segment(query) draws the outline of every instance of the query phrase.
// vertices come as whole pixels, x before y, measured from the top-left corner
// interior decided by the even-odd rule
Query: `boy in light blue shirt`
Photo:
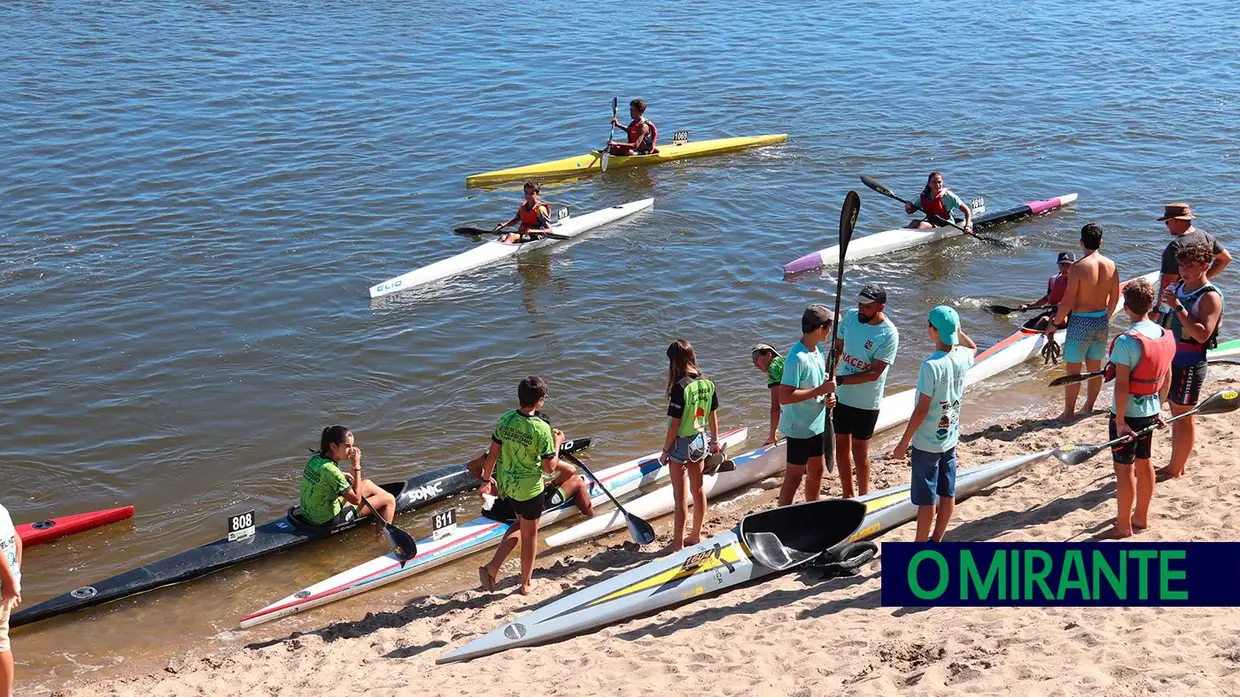
[[[959,421],[965,378],[972,364],[976,349],[974,342],[961,330],[958,313],[948,306],[937,306],[929,312],[928,333],[937,350],[921,364],[917,386],[918,400],[915,409],[893,454],[895,459],[904,459],[911,446],[912,464],[910,499],[918,508],[916,542],[942,541],[954,509],[956,466],[956,447],[959,435]],[[936,518],[935,496],[938,500]]]
[[[781,407],[780,428],[787,437],[786,452],[787,466],[779,497],[779,506],[791,505],[803,478],[806,482],[805,494],[806,502],[819,499],[825,466],[826,438],[826,412],[834,403],[835,381],[826,379],[825,359],[819,345],[829,341],[834,314],[827,306],[816,304],[805,309],[801,321],[802,337],[792,348],[786,358],[778,391]]]

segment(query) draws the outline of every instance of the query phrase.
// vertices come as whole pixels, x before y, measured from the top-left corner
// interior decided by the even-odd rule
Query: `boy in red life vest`
[[[549,204],[540,199],[540,185],[536,182],[526,182],[523,188],[525,199],[519,208],[516,216],[504,223],[498,225],[492,230],[495,232],[515,224],[519,224],[518,233],[509,233],[500,237],[498,241],[510,244],[537,239],[547,233],[551,232],[551,210]]]
[[[625,129],[627,136],[627,142],[621,142],[609,140],[607,144],[611,155],[628,156],[652,154],[658,152],[657,145],[658,132],[655,124],[644,117],[647,105],[642,99],[635,99],[630,102],[630,113],[631,121],[626,127],[613,117],[612,124]]]
[[[944,187],[942,175],[936,171],[929,174],[927,182],[916,203],[926,215],[926,219],[910,221],[908,227],[912,229],[927,229],[945,225],[953,219],[952,211],[959,210],[964,216],[964,229],[966,234],[973,233],[972,212],[957,195]],[[913,215],[917,210],[912,204],[906,204],[905,209],[908,214]]]
[[[1150,321],[1147,316],[1155,301],[1155,288],[1142,278],[1127,284],[1123,291],[1125,312],[1133,323],[1129,330],[1115,337],[1111,344],[1109,357],[1115,378],[1113,405],[1109,420],[1110,439],[1129,436],[1154,424],[1161,424],[1159,390],[1175,355],[1176,345],[1173,333]],[[1125,538],[1149,526],[1148,516],[1155,485],[1155,470],[1150,460],[1152,435],[1148,433],[1111,447],[1117,482],[1117,514],[1113,534],[1113,538]]]

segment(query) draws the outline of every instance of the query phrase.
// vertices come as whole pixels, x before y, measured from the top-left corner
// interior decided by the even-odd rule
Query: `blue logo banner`
[[[1240,606],[1240,542],[1210,543],[946,543],[928,544],[887,542],[881,546],[881,602],[886,606]]]

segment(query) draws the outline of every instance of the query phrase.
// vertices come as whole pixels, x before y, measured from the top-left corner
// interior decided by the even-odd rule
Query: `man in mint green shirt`
[[[781,407],[780,428],[787,437],[786,452],[787,466],[779,497],[779,506],[791,505],[803,478],[806,482],[805,495],[807,502],[819,499],[825,466],[826,430],[826,411],[834,403],[835,382],[826,379],[825,359],[819,345],[829,340],[834,314],[825,305],[815,304],[805,310],[801,319],[802,337],[793,346],[785,360],[783,372],[778,390]]]
[[[912,459],[910,501],[918,507],[916,541],[924,542],[931,538],[932,525],[934,541],[942,541],[953,511],[956,468],[956,446],[958,441],[961,404],[966,376],[972,365],[976,349],[974,342],[961,330],[958,313],[948,306],[937,306],[930,311],[928,318],[928,333],[937,350],[921,364],[917,386],[918,401],[902,436],[892,455],[896,459],[902,459],[909,453],[910,443]]]
[[[846,313],[840,324],[835,353],[839,358],[836,374],[838,404],[832,411],[836,453],[844,498],[853,498],[853,464],[856,464],[857,491],[861,496],[869,493],[870,466],[869,447],[878,418],[889,366],[894,362],[898,349],[899,338],[897,329],[884,312],[887,294],[880,285],[866,285],[857,297],[858,307]]]

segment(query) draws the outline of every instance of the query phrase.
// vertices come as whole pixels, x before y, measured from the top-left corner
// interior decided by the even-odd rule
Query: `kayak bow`
[[[134,512],[134,506],[127,506],[43,520],[16,526],[16,531],[24,546],[33,546],[54,540],[59,538],[123,520],[131,518]]]

